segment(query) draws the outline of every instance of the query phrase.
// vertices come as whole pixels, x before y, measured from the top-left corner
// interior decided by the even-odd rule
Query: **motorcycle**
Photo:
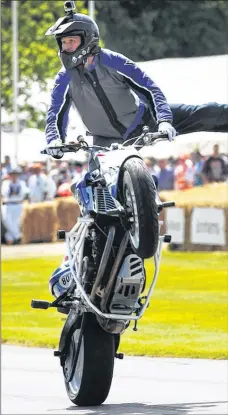
[[[62,278],[61,284],[67,286],[67,290],[53,301],[32,300],[31,307],[45,309],[56,307],[58,311],[67,315],[65,323],[61,333],[58,350],[54,351],[54,356],[59,356],[68,397],[75,405],[82,406],[101,405],[109,395],[113,374],[115,357],[121,359],[125,356],[118,352],[121,336],[133,321],[133,330],[137,331],[137,323],[147,308],[157,280],[163,243],[171,241],[171,235],[160,235],[160,227],[159,214],[163,208],[173,206],[173,202],[160,203],[156,185],[139,152],[142,147],[154,144],[162,140],[167,140],[167,134],[149,132],[149,128],[145,126],[141,135],[120,144],[113,144],[109,147],[89,146],[84,137],[79,136],[76,143],[63,144],[60,148],[65,152],[75,152],[83,150],[89,153],[88,170],[79,181],[71,185],[71,192],[80,205],[81,214],[76,223],[70,231],[58,230],[58,239],[65,239],[71,272],[73,279]],[[143,295],[146,285],[146,274],[144,266],[144,259],[154,257],[154,272],[147,293]]]

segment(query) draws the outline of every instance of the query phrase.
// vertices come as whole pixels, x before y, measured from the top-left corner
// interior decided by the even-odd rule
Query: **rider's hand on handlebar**
[[[159,124],[158,129],[159,132],[167,133],[169,142],[170,141],[173,141],[177,133],[176,132],[175,128],[168,122],[164,121]]]
[[[51,156],[56,159],[60,159],[62,158],[64,153],[63,152],[61,149],[57,149],[51,148],[49,147],[56,147],[64,145],[61,139],[56,139],[54,140],[53,140],[48,144],[46,148],[47,154]]]

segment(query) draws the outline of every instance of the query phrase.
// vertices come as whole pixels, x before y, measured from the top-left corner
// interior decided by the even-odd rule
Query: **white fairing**
[[[121,147],[120,144],[118,149],[107,152],[103,155],[99,157],[99,159],[101,167],[101,172],[104,176],[108,185],[116,183],[120,167],[126,159],[132,156],[140,157],[139,153],[138,152],[135,148],[130,146],[128,147]]]

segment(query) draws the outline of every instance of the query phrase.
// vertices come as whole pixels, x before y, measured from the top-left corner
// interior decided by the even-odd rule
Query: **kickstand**
[[[137,325],[138,321],[136,320],[135,319],[134,324],[133,331],[138,331]]]

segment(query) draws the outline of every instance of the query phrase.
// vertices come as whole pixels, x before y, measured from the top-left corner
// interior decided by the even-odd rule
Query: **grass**
[[[159,278],[149,307],[138,324],[138,333],[133,332],[133,322],[122,337],[120,350],[127,354],[161,356],[211,358],[223,359],[228,357],[228,274],[228,258],[226,253],[178,253],[165,251],[163,257]],[[61,259],[57,257],[46,258],[40,259],[18,259],[2,261],[2,341],[7,343],[46,347],[57,347],[60,334],[65,317],[54,309],[44,310],[35,310],[30,307],[31,299],[53,299],[48,290],[48,279],[54,268],[58,266]],[[146,263],[148,279],[153,270],[153,262],[149,259]]]

